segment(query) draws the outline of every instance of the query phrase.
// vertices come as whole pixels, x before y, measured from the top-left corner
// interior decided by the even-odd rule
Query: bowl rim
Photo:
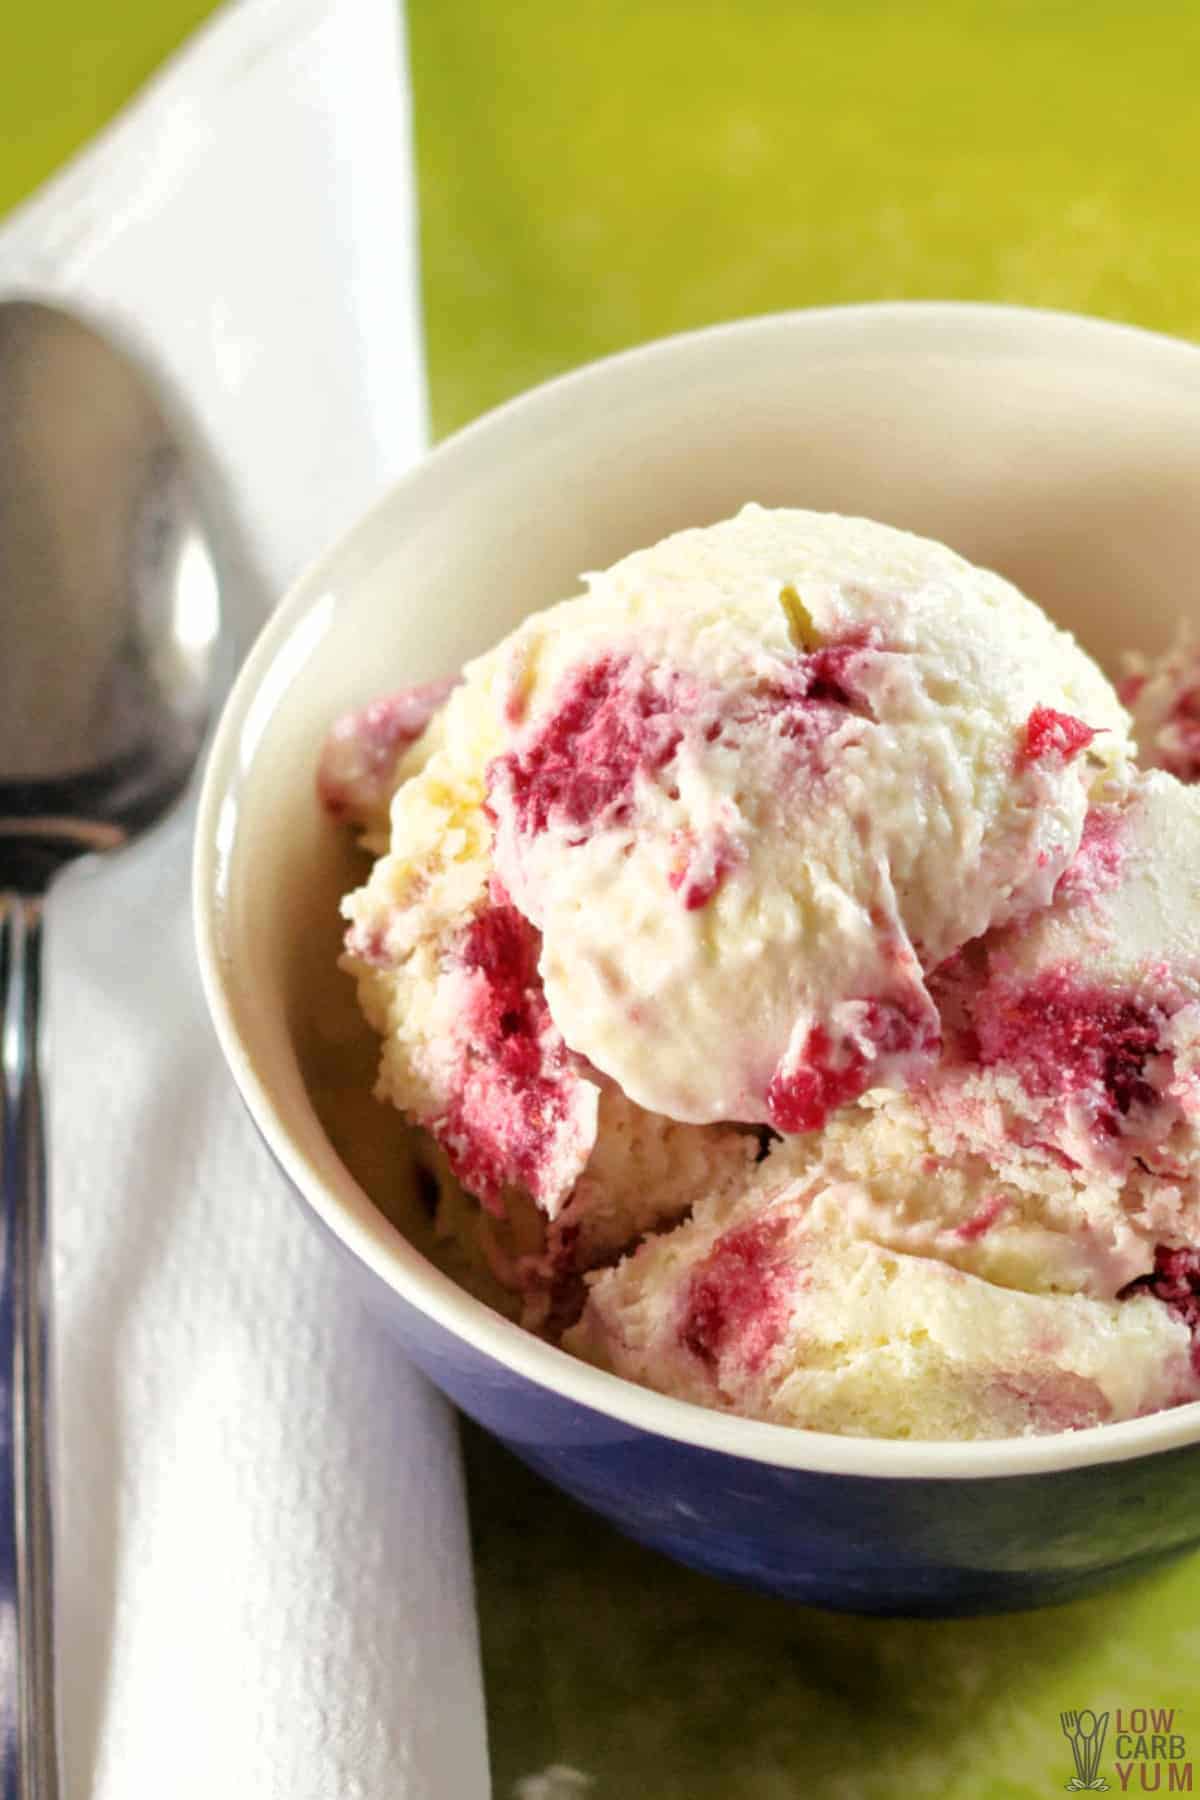
[[[978,349],[981,332],[994,352],[1033,337],[1042,349],[1070,340],[1092,340],[1106,362],[1122,347],[1140,362],[1158,357],[1200,382],[1200,345],[1133,325],[1064,311],[974,301],[902,300],[773,312],[672,334],[585,364],[513,397],[442,440],[395,480],[350,527],[294,580],[252,645],[222,709],[207,759],[196,817],[192,889],[195,940],[204,994],[223,1054],[255,1124],[297,1193],[348,1252],[408,1304],[478,1352],[541,1388],[627,1428],[720,1454],[788,1470],[891,1480],[968,1480],[1061,1472],[1181,1449],[1200,1441],[1200,1400],[1133,1420],[1053,1434],[985,1440],[886,1439],[833,1434],[753,1420],[664,1395],[583,1362],[500,1315],[433,1266],[374,1205],[346,1169],[325,1179],[299,1148],[237,1022],[221,918],[237,833],[237,797],[254,764],[242,754],[248,714],[261,715],[263,690],[281,693],[279,656],[313,618],[337,606],[337,591],[402,501],[454,475],[454,466],[544,410],[652,362],[693,355],[757,335],[858,334],[894,354],[900,347],[888,334],[925,333],[936,353],[963,349]]]

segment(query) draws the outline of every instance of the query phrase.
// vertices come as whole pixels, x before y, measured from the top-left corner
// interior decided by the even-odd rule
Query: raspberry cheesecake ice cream
[[[338,725],[323,756],[318,787],[331,812],[358,823],[377,861],[346,903],[345,966],[382,1045],[377,1093],[427,1134],[447,1228],[481,1249],[527,1323],[615,1371],[685,1397],[795,1424],[887,1435],[974,1436],[1049,1430],[1130,1415],[1193,1398],[1190,1297],[1190,953],[1178,930],[1185,908],[1153,899],[1156,846],[1183,791],[1166,776],[1137,777],[1124,707],[1087,655],[1010,584],[936,544],[862,519],[748,507],[733,520],[676,535],[585,580],[581,594],[529,619],[446,690],[410,690]],[[1060,1031],[1034,1041],[1021,1006]]]
[[[1091,787],[1123,763],[1127,721],[1110,688],[1077,647],[1016,590],[937,545],[863,521],[750,507],[730,522],[679,534],[591,579],[585,595],[531,621],[466,677],[466,704],[488,717],[491,755],[481,773],[494,867],[515,905],[541,934],[540,967],[548,1007],[567,1044],[647,1109],[690,1122],[740,1121],[790,1132],[815,1130],[832,1110],[879,1082],[903,1086],[936,1058],[940,1030],[925,973],[983,930],[1047,902],[1078,846]]]

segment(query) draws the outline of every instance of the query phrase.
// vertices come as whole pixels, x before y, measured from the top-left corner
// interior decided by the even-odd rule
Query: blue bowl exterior
[[[847,1476],[779,1467],[672,1440],[606,1416],[539,1385],[477,1350],[413,1306],[358,1260],[305,1203],[305,1213],[353,1271],[369,1304],[412,1361],[463,1410],[536,1471],[633,1538],[696,1569],[813,1606],[879,1616],[979,1615],[1064,1602],[1138,1572],[1200,1543],[1200,1444],[1125,1461],[1033,1475],[939,1480]]]

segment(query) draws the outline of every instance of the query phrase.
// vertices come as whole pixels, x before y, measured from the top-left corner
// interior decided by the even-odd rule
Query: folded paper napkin
[[[187,893],[191,819],[186,807],[146,843],[108,864],[67,874],[50,903],[47,979],[59,1402],[58,1608],[66,1793],[75,1800],[474,1800],[488,1791],[476,1629],[457,1449],[449,1410],[368,1318],[244,1120],[206,1020],[194,964]],[[421,448],[424,429],[407,91],[394,0],[250,0],[221,12],[102,139],[0,230],[0,294],[31,293],[79,307],[138,351],[197,434],[226,529],[229,592],[242,644],[293,575]]]

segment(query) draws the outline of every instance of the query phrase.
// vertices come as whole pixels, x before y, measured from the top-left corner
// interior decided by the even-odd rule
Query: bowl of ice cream
[[[812,1603],[869,1612],[972,1613],[1060,1600],[1182,1550],[1200,1538],[1191,1489],[1200,1465],[1200,935],[1200,815],[1190,661],[1175,644],[1200,558],[1200,350],[1117,325],[1016,309],[934,304],[846,308],[749,321],[652,344],[533,391],[439,446],[295,587],[268,624],[230,697],[211,755],[197,826],[196,909],[201,966],[217,1032],[251,1114],[296,1191],[409,1353],[454,1400],[536,1468],[629,1533],[694,1565]]]

